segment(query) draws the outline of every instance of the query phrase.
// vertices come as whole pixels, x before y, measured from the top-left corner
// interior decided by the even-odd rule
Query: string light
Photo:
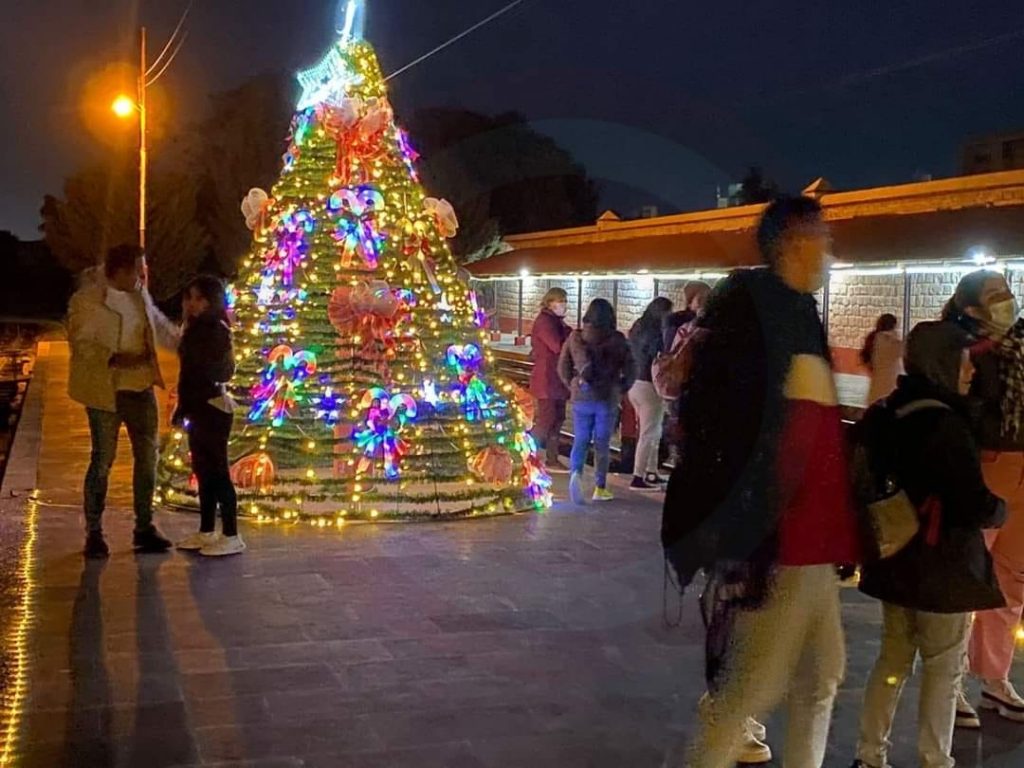
[[[298,75],[303,92],[294,115],[283,172],[267,200],[241,277],[232,290],[233,313],[246,338],[236,346],[237,374],[230,391],[242,406],[230,444],[234,478],[247,513],[261,522],[307,522],[315,528],[339,530],[345,522],[424,517],[465,517],[541,509],[550,503],[550,483],[510,384],[494,377],[479,298],[457,275],[458,268],[446,241],[458,228],[449,204],[425,196],[415,171],[416,154],[406,134],[395,125],[380,68],[372,48],[355,33],[339,41],[316,66]],[[161,496],[180,504],[196,506],[186,439],[176,432],[161,460]],[[515,467],[511,481],[480,459],[488,450]]]

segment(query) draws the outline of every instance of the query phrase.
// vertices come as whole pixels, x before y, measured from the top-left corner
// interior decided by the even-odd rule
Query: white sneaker
[[[573,472],[570,477],[569,488],[570,498],[575,505],[585,505],[587,500],[584,494],[582,483],[582,475],[578,472]]]
[[[234,555],[242,553],[246,549],[246,545],[239,535],[229,537],[221,536],[215,541],[200,550],[200,554],[204,556],[214,557]]]
[[[767,738],[767,731],[765,726],[752,717],[748,717],[745,723],[745,729],[746,733],[755,739],[762,742]]]
[[[191,551],[198,551],[209,545],[214,543],[219,537],[218,532],[197,532],[176,543],[176,548],[180,550]]]
[[[981,728],[981,723],[978,713],[970,703],[965,693],[962,689],[957,692],[956,707],[955,727],[968,730],[977,730]]]
[[[772,761],[773,755],[769,746],[748,732],[746,735],[736,760],[737,764],[748,765],[764,764]]]
[[[981,708],[987,710],[996,712],[1003,718],[1011,721],[1024,723],[1024,701],[1014,688],[1010,681],[1005,679],[997,681],[986,680],[983,682]]]

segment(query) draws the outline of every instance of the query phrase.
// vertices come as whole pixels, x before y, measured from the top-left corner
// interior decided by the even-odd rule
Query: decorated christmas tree
[[[255,241],[230,297],[234,312],[237,373],[229,388],[238,406],[230,453],[242,513],[263,521],[308,521],[325,528],[354,520],[447,519],[543,508],[549,503],[549,483],[529,432],[529,408],[521,390],[494,375],[484,327],[486,318],[446,244],[459,225],[449,203],[426,196],[419,182],[409,138],[395,122],[374,50],[362,37],[363,0],[341,0],[338,42],[320,63],[298,75],[303,91],[289,134],[281,176],[270,194],[253,189],[241,206]],[[162,500],[177,506],[196,506],[196,493],[184,433],[174,431],[162,459]]]

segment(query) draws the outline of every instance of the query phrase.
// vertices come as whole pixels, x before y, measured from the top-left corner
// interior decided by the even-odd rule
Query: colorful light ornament
[[[299,210],[284,214],[280,217],[275,234],[276,246],[267,256],[264,274],[265,278],[276,278],[284,287],[291,288],[294,282],[295,271],[303,264],[308,250],[308,236],[314,232],[316,225],[316,220],[309,211]]]
[[[484,419],[489,415],[492,408],[493,392],[478,375],[483,365],[483,355],[479,347],[474,344],[453,345],[448,348],[446,355],[447,364],[456,374],[457,380],[451,388],[456,401],[461,403],[467,418],[470,422]]]
[[[476,326],[483,329],[487,323],[487,314],[485,310],[481,308],[476,291],[469,291],[469,300],[473,315],[473,319]]]
[[[334,427],[340,421],[341,411],[344,404],[344,398],[337,395],[331,386],[327,386],[324,390],[321,395],[313,399],[313,402],[316,407],[316,417],[325,423],[328,427]]]
[[[408,394],[391,394],[383,388],[377,387],[365,391],[359,406],[365,410],[365,416],[360,427],[353,432],[353,439],[357,451],[363,452],[356,470],[361,474],[368,473],[379,459],[383,464],[385,477],[390,480],[398,479],[400,463],[409,446],[400,436],[408,421],[415,419],[417,412],[416,401]]]
[[[316,355],[307,351],[293,352],[292,348],[284,344],[274,348],[267,357],[268,365],[259,383],[252,388],[251,392],[253,403],[248,416],[249,420],[255,422],[269,417],[273,426],[281,426],[286,418],[292,417],[298,404],[303,399],[305,380],[317,371]]]
[[[333,194],[327,202],[327,209],[330,214],[339,218],[333,238],[339,243],[342,252],[341,267],[345,269],[353,269],[358,256],[362,261],[360,268],[371,270],[376,269],[381,251],[386,238],[377,228],[377,214],[384,208],[384,199],[379,190],[371,186],[363,186],[356,188],[345,188]]]
[[[514,447],[519,454],[523,463],[522,475],[526,493],[538,510],[550,507],[552,503],[552,496],[551,492],[552,480],[541,461],[535,440],[529,432],[523,431],[517,433],[514,442]]]
[[[420,182],[418,171],[415,164],[421,155],[413,148],[408,134],[404,129],[398,128],[397,134],[400,151],[407,170],[413,182],[418,183]]]

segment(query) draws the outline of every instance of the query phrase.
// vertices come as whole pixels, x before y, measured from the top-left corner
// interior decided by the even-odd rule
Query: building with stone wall
[[[857,355],[863,339],[881,313],[890,312],[900,319],[901,331],[938,315],[964,273],[983,267],[1000,270],[1008,277],[1018,296],[1024,296],[1024,171],[1013,171],[847,192],[830,192],[826,183],[814,183],[805,193],[818,197],[833,233],[835,262],[827,287],[817,296],[840,373],[863,373]],[[468,266],[481,293],[493,311],[492,328],[527,345],[531,323],[545,290],[558,284],[570,294],[569,324],[577,324],[589,301],[601,295],[617,307],[620,328],[627,329],[651,299],[662,294],[679,303],[687,281],[700,278],[712,284],[733,268],[759,265],[754,233],[763,205],[713,210],[625,222],[608,212],[594,226],[506,237],[511,250]]]

